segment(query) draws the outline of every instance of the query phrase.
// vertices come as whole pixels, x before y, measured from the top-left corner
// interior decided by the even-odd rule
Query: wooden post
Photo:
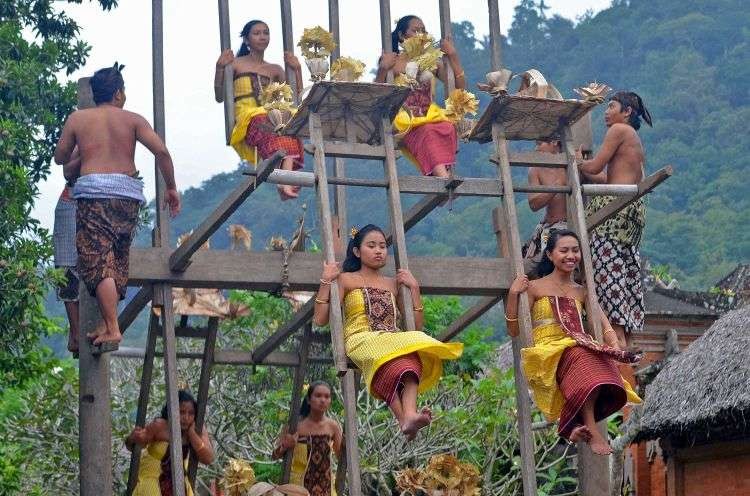
[[[294,373],[290,411],[287,427],[287,432],[293,435],[296,431],[299,420],[299,411],[303,394],[302,390],[307,371],[309,352],[309,348],[312,335],[312,323],[308,322],[304,327],[299,352],[299,365],[294,369]],[[284,458],[282,472],[282,483],[288,483],[290,475],[294,449],[286,451]]]
[[[338,235],[342,242],[345,252],[347,236],[346,236],[348,221],[346,213],[346,187],[338,185],[334,187],[334,214],[339,231]],[[340,33],[339,4],[338,0],[329,0],[329,30],[333,35],[336,45],[330,57],[331,64],[340,57],[340,50],[341,46]],[[334,175],[337,177],[345,177],[345,159],[337,157],[334,160]],[[347,132],[349,127],[347,122]]]
[[[211,316],[208,320],[207,330],[208,332],[204,342],[204,350],[202,359],[198,390],[197,395],[197,409],[195,417],[195,429],[198,434],[202,434],[205,424],[206,411],[210,384],[210,378],[213,365],[215,346],[219,324],[219,319]],[[195,481],[197,472],[198,464],[196,453],[192,450],[190,451],[188,470],[188,476],[192,487],[195,487]]]
[[[150,314],[147,341],[140,385],[140,390],[136,417],[135,426],[142,427],[145,425],[153,373],[156,339],[158,332],[158,318],[152,311]],[[126,495],[131,495],[134,490],[137,483],[141,451],[141,446],[134,445],[131,455],[130,467],[128,477],[127,490]]]
[[[226,143],[229,144],[235,121],[234,111],[233,69],[231,63],[224,68],[224,110]],[[220,35],[220,47],[222,52],[227,49],[231,49],[230,32],[230,26],[228,0],[218,0],[219,21]]]
[[[441,38],[452,37],[452,31],[450,11],[450,0],[439,0],[440,27],[441,33]],[[446,99],[455,88],[455,77],[452,68],[446,59],[443,59],[446,73],[446,80],[444,84],[445,96]]]
[[[397,269],[408,269],[408,262],[399,187],[395,155],[395,148],[390,119],[386,117],[381,117],[381,135],[385,153],[384,167],[386,178],[389,184],[387,190],[389,207],[391,230],[394,242],[394,256]],[[415,321],[411,293],[407,288],[399,287],[399,297],[402,302],[404,319],[406,330],[415,330]]]
[[[162,0],[152,0],[152,57],[154,130],[165,143],[165,112],[164,89],[163,40],[163,9]],[[169,211],[164,206],[165,181],[155,164],[154,168],[156,181],[155,203],[156,215],[156,227],[158,235],[154,241],[154,246],[160,246],[165,247],[169,246]]]
[[[314,154],[315,161],[314,168],[317,181],[316,186],[319,208],[319,215],[323,245],[323,251],[326,262],[335,262],[335,257],[327,176],[322,132],[320,118],[316,112],[310,112],[309,119],[309,129],[311,140],[315,149]],[[346,374],[348,368],[344,345],[343,332],[343,318],[340,303],[340,292],[338,284],[335,280],[331,285],[330,292],[330,311],[329,324],[331,332],[334,361],[338,375]]]
[[[357,402],[355,371],[350,369],[341,378],[342,392],[345,411],[344,439],[345,445],[346,464],[348,475],[349,496],[361,496],[361,480],[359,454],[358,437]]]
[[[380,0],[379,4],[380,6],[381,39],[382,49],[383,53],[393,53],[391,35],[392,29],[390,10],[390,0]],[[392,71],[389,71],[385,81],[392,84],[394,76]]]
[[[501,47],[502,43],[499,13],[498,0],[488,0],[490,41],[491,63],[491,67],[493,71],[497,71],[502,68]]]
[[[505,219],[507,223],[507,241],[503,241],[502,247],[507,246],[514,278],[525,273],[523,264],[512,180],[506,142],[502,126],[498,123],[493,123],[492,132],[496,155],[498,159],[498,176],[502,183],[503,195],[501,202]],[[527,390],[522,384],[526,382],[519,369],[515,368],[516,381],[521,380],[521,388],[517,382],[516,391],[519,425],[519,435],[522,463],[521,467],[522,473],[523,490],[525,496],[536,496],[537,492],[536,477],[536,469],[534,459],[533,440],[530,427],[530,408],[522,414],[521,410],[528,403]],[[518,316],[518,321],[520,336],[514,339],[514,366],[516,365],[515,348],[526,347],[532,345],[530,311],[527,293],[519,295]]]
[[[280,0],[283,41],[283,50],[285,51],[294,52],[293,30],[292,23],[292,15],[291,0]],[[300,96],[297,87],[297,78],[294,70],[286,64],[285,65],[286,80],[292,88],[295,104],[299,104]]]
[[[182,456],[182,445],[181,430],[179,420],[179,410],[177,376],[177,364],[172,289],[171,285],[162,285],[155,291],[161,291],[163,296],[162,319],[162,324],[164,348],[164,362],[169,430],[170,435],[169,449],[174,496],[185,496],[185,483],[184,462]]]
[[[571,131],[569,126],[564,125],[562,140],[568,161],[567,172],[567,182],[571,189],[571,193],[566,196],[567,218],[568,227],[578,234],[581,246],[581,271],[587,291],[587,297],[585,302],[588,318],[587,326],[589,332],[598,342],[603,342],[601,323],[595,310],[598,306],[595,285],[593,277],[593,268],[589,237],[587,229],[578,169],[576,163]],[[609,457],[600,456],[593,453],[587,443],[578,443],[578,459],[579,491],[585,496],[609,496]],[[602,434],[607,438],[606,421],[598,422],[597,427]]]
[[[85,286],[81,284],[80,298],[79,359],[79,416],[80,492],[81,496],[111,496],[113,492],[111,446],[111,414],[109,353],[92,355],[92,346],[86,334],[95,330],[102,322],[100,313],[96,299],[89,294]]]

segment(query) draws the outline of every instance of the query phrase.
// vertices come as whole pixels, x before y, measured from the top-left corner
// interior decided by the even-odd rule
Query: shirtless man
[[[528,198],[529,207],[535,212],[545,207],[545,214],[534,230],[530,238],[522,248],[524,258],[531,260],[535,266],[539,263],[546,246],[550,231],[567,229],[566,216],[566,207],[565,194],[561,193],[529,193]],[[565,169],[559,168],[531,167],[528,172],[528,181],[529,185],[560,186],[567,184],[566,173]],[[561,153],[561,144],[559,140],[543,141],[536,141],[536,151],[544,153]]]
[[[643,200],[639,199],[596,228],[591,237],[591,250],[597,295],[603,309],[616,332],[622,348],[626,347],[628,333],[642,329],[644,312],[639,246],[645,222],[645,207]],[[637,131],[641,126],[641,118],[652,127],[652,119],[641,98],[636,93],[621,91],[611,97],[605,112],[605,123],[608,129],[599,152],[591,160],[584,160],[579,150],[576,155],[579,169],[584,177],[593,182],[612,184],[636,184],[644,178],[645,153]],[[615,198],[608,196],[596,196],[587,204],[587,215],[596,212]]]
[[[90,81],[96,107],[74,111],[66,121],[54,154],[55,162],[64,165],[65,179],[77,181],[72,192],[77,204],[76,223],[76,247],[78,254],[78,274],[92,296],[97,298],[104,324],[87,336],[92,340],[97,353],[116,350],[122,338],[117,321],[117,302],[125,297],[129,263],[129,251],[141,204],[145,202],[142,181],[136,178],[134,155],[136,140],[152,151],[166,184],[165,201],[174,217],[180,210],[180,197],[176,189],[172,162],[167,148],[145,119],[137,114],[122,109],[125,102],[124,84],[120,65],[102,69],[94,74]],[[69,160],[76,145],[81,158],[79,165]]]

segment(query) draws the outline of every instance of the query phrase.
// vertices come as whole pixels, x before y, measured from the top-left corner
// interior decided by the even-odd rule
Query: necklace
[[[554,281],[555,283],[561,291],[563,296],[567,298],[568,296],[564,286],[559,283],[558,281]]]

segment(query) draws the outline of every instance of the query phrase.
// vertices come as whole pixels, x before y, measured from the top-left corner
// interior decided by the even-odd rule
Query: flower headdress
[[[356,226],[352,226],[350,231],[350,235],[353,240],[359,232],[359,230]]]

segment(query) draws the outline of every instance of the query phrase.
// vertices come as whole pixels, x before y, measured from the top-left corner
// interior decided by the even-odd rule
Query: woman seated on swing
[[[335,280],[340,288],[341,301],[332,303],[343,305],[345,346],[347,355],[360,370],[371,394],[387,404],[398,421],[401,431],[408,440],[414,439],[419,429],[429,425],[432,419],[431,412],[427,407],[417,410],[417,393],[427,391],[436,384],[442,374],[442,361],[460,358],[463,348],[461,343],[443,343],[422,332],[423,314],[419,285],[409,270],[399,269],[395,279],[380,274],[387,261],[387,246],[384,232],[377,226],[370,224],[358,231],[354,230],[341,271],[336,263],[324,263],[320,287],[315,299],[314,322],[321,327],[329,321],[330,286]],[[415,330],[400,330],[398,322],[402,309],[396,297],[400,284],[410,290],[415,318]]]
[[[610,445],[596,427],[596,423],[621,409],[627,402],[640,403],[640,399],[627,381],[622,378],[615,362],[634,363],[641,359],[639,355],[619,349],[617,336],[598,304],[594,312],[602,323],[605,344],[598,343],[583,329],[582,310],[587,290],[573,280],[573,275],[581,259],[579,237],[571,230],[551,230],[541,262],[537,269],[539,279],[529,281],[527,276],[520,276],[512,283],[507,301],[506,316],[509,334],[514,337],[518,335],[518,298],[520,293],[527,292],[530,304],[533,329],[533,346],[521,350],[522,366],[537,405],[550,422],[559,419],[558,434],[572,442],[587,442],[595,454],[606,455],[612,452]]]
[[[135,427],[125,442],[127,448],[132,451],[135,444],[143,447],[138,473],[138,481],[132,496],[156,496],[173,493],[169,444],[168,408],[166,404],[162,409],[160,417],[154,420],[143,427]],[[197,402],[189,392],[180,389],[178,394],[181,435],[182,456],[185,463],[191,450],[195,453],[198,462],[208,465],[212,463],[214,458],[214,452],[205,426],[200,435],[195,431],[195,416],[197,408]],[[185,492],[187,496],[192,496],[193,492],[189,482],[186,477],[185,482],[186,488]]]
[[[340,460],[342,441],[342,431],[337,421],[325,415],[331,404],[332,389],[325,381],[315,381],[308,387],[300,409],[301,418],[294,434],[287,433],[286,426],[272,455],[274,459],[282,458],[287,451],[293,449],[290,483],[302,486],[309,491],[311,496],[326,496],[337,495],[332,483],[331,456],[332,451]]]
[[[234,106],[235,125],[229,142],[241,158],[253,164],[258,164],[258,155],[265,160],[279,150],[287,151],[281,169],[296,170],[303,168],[304,162],[302,143],[298,139],[288,136],[281,136],[275,133],[260,100],[260,96],[264,86],[272,82],[286,82],[285,73],[282,67],[264,60],[264,53],[269,43],[269,27],[264,21],[252,20],[245,25],[241,32],[242,44],[235,57],[230,49],[224,50],[217,61],[214,86],[216,102],[224,102],[224,68],[231,64],[234,75]],[[284,52],[285,63],[295,71],[298,93],[301,92],[302,77],[301,66],[297,58],[290,52]],[[299,197],[299,186],[279,185],[278,190],[282,200]]]
[[[453,124],[445,115],[445,110],[433,102],[435,78],[419,77],[416,86],[404,102],[404,107],[397,115],[394,121],[394,127],[400,133],[406,133],[401,140],[400,145],[403,152],[420,170],[424,176],[450,177],[449,171],[456,162],[457,134]],[[392,71],[395,75],[405,73],[409,61],[405,54],[400,52],[400,44],[417,34],[426,33],[424,24],[418,16],[408,15],[398,20],[396,27],[392,34],[392,53],[384,53],[380,60],[375,82],[386,82],[388,72]],[[450,37],[440,41],[440,47],[454,74],[455,88],[464,89],[466,85],[465,76],[458,54]],[[441,81],[446,81],[447,71],[443,61],[438,59],[436,74]]]

